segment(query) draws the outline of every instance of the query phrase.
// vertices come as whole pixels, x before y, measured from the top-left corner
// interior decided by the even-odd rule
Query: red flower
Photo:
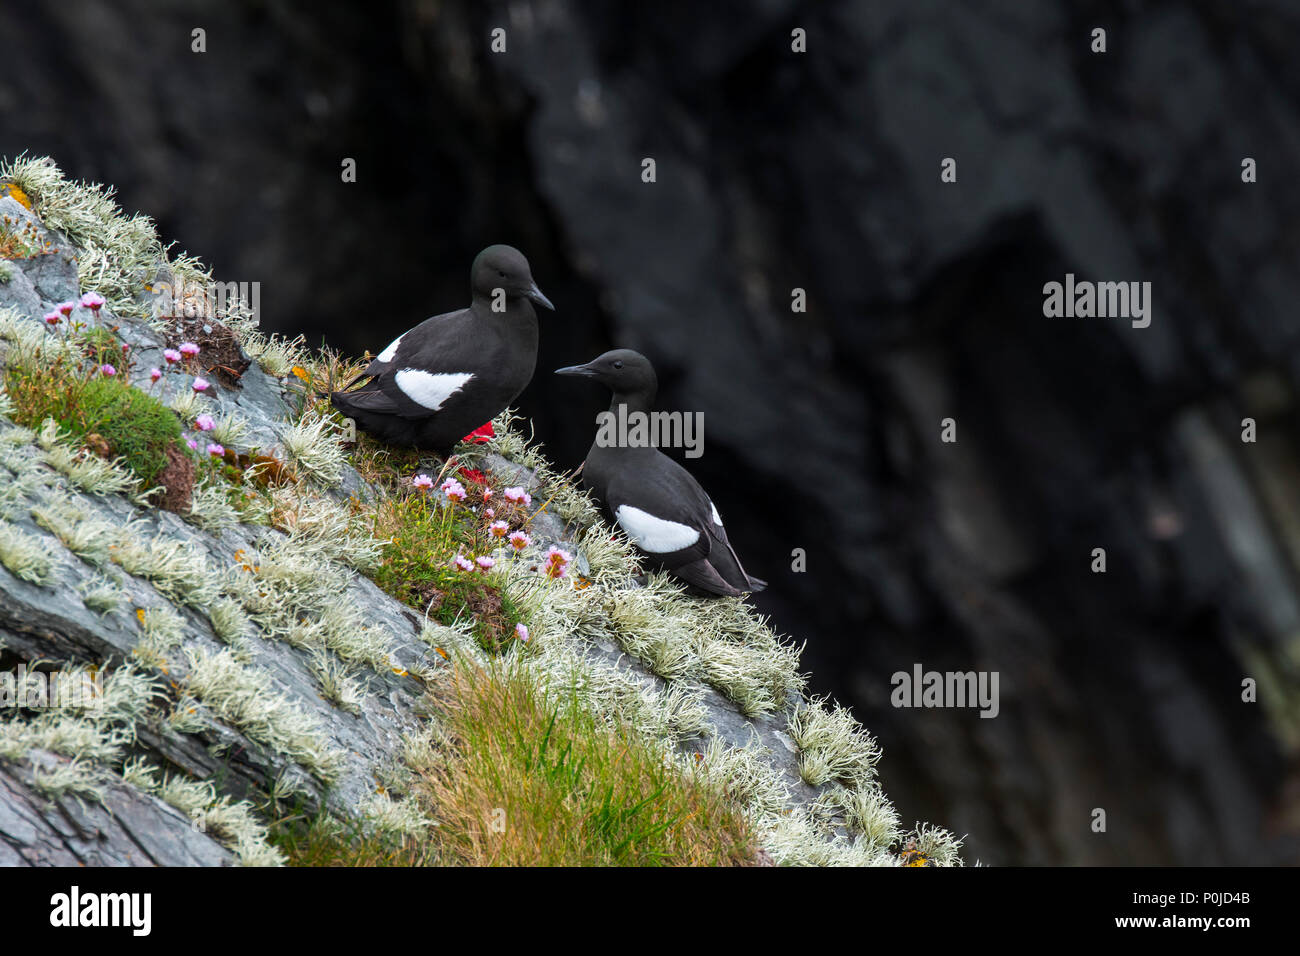
[[[462,439],[462,441],[475,444],[483,444],[487,442],[496,435],[491,421],[477,428]]]
[[[462,468],[458,469],[457,474],[466,481],[482,485],[488,482],[482,470]]]

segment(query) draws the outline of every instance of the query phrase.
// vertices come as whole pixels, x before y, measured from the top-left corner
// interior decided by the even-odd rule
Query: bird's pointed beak
[[[551,301],[545,296],[534,282],[524,293],[525,296],[537,304],[544,307],[549,310],[555,311],[555,307]]]
[[[586,365],[577,365],[558,369],[553,374],[566,376],[585,377],[594,377],[597,372]]]

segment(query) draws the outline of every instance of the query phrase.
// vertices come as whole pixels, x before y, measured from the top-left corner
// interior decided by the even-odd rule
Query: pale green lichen
[[[360,807],[360,814],[369,831],[392,836],[419,837],[437,823],[422,811],[418,803],[409,796],[394,799],[388,792],[370,794]]]
[[[223,596],[215,599],[208,609],[208,617],[216,637],[224,643],[236,649],[244,649],[247,644],[247,636],[251,628],[251,621],[241,605],[231,598]]]
[[[141,524],[133,523],[119,529],[118,539],[112,549],[112,560],[130,574],[147,579],[159,593],[172,600],[201,610],[206,609],[215,595],[212,580],[205,557],[188,542],[153,534]]]
[[[216,419],[215,425],[210,434],[213,441],[227,448],[245,447],[247,442],[250,430],[247,419],[232,410],[224,413],[220,418]]]
[[[36,536],[27,533],[7,523],[0,523],[0,564],[16,577],[40,586],[53,585],[58,564],[49,551],[48,545]]]
[[[113,200],[112,187],[67,181],[54,161],[47,157],[34,158],[23,155],[0,165],[0,179],[12,182],[31,198],[45,228],[60,231],[80,247],[77,255],[80,285],[98,290],[105,296],[109,308],[118,315],[152,319],[151,305],[144,297],[144,283],[167,255],[149,218],[142,215],[124,216]]]
[[[228,491],[220,482],[204,479],[196,483],[192,492],[190,509],[186,518],[205,531],[217,533],[240,524],[241,513],[230,503]]]
[[[868,783],[874,773],[874,767],[880,756],[880,750],[874,739],[856,721],[848,711],[836,705],[827,708],[825,698],[811,700],[796,710],[789,720],[789,733],[799,748],[800,771],[805,781],[816,787],[834,780]]]
[[[117,531],[113,525],[99,518],[65,495],[48,493],[43,503],[31,509],[31,515],[38,525],[54,534],[67,549],[94,567],[102,567],[109,562],[109,549]]]
[[[210,834],[235,853],[243,866],[282,866],[285,861],[280,851],[267,843],[267,828],[259,819],[253,806],[247,801],[233,801],[229,795],[219,795],[211,781],[196,781],[182,776],[168,775],[159,781],[156,768],[148,765],[142,760],[128,762],[123,771],[123,778],[138,789],[154,794],[189,818],[196,829]]]
[[[187,691],[251,739],[300,764],[324,782],[330,782],[337,777],[342,765],[342,755],[330,746],[316,719],[292,703],[276,688],[270,675],[261,669],[244,665],[228,650],[210,653],[200,648],[186,648],[191,670],[185,684]]]
[[[171,653],[183,645],[186,633],[186,625],[183,618],[166,605],[140,609],[138,615],[142,635],[134,650],[135,655],[144,663],[156,667],[163,667]]]
[[[85,606],[101,614],[107,614],[116,610],[123,605],[126,596],[120,585],[104,577],[89,578],[81,584],[79,588]]]
[[[336,427],[330,417],[308,414],[297,422],[285,428],[281,435],[281,442],[287,458],[299,475],[325,487],[333,486],[339,481],[347,462]]]
[[[91,798],[97,801],[102,800],[103,794],[102,778],[97,768],[87,761],[78,758],[74,758],[64,762],[60,762],[52,768],[42,765],[33,768],[32,779],[34,788],[50,798],[55,799],[68,795]]]
[[[322,698],[339,708],[355,715],[360,715],[366,689],[346,665],[331,653],[317,649],[312,655],[308,667],[317,680]]]
[[[169,403],[169,407],[184,421],[192,421],[203,409],[206,403],[202,395],[191,388],[184,388],[177,391]]]
[[[299,494],[284,488],[272,496],[275,506],[281,517],[280,526],[288,532],[294,547],[311,552],[322,558],[360,570],[372,569],[378,562],[384,544],[372,536],[362,523],[348,508],[329,498]]]
[[[763,747],[758,743],[745,747],[730,746],[714,737],[701,754],[691,753],[684,755],[682,761],[688,771],[697,773],[722,786],[749,814],[754,821],[774,820],[785,812],[790,800],[790,790],[772,769],[772,764]]]

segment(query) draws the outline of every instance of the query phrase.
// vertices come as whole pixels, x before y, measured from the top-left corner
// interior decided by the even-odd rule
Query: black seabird
[[[379,440],[392,444],[432,450],[445,457],[458,441],[508,407],[529,383],[534,372],[538,345],[538,325],[533,303],[554,310],[533,279],[527,259],[515,247],[495,244],[484,249],[475,259],[471,271],[472,304],[467,308],[431,317],[394,340],[348,385],[330,395],[334,406]]]
[[[695,479],[679,464],[651,445],[603,444],[598,436],[588,453],[583,470],[584,485],[599,500],[607,514],[642,552],[675,576],[709,594],[734,596],[763,589],[767,583],[747,574],[730,543],[716,507]],[[586,364],[558,369],[555,374],[593,378],[613,391],[610,412],[620,420],[631,420],[634,413],[650,414],[657,389],[657,379],[651,363],[638,352],[624,349],[610,351]]]

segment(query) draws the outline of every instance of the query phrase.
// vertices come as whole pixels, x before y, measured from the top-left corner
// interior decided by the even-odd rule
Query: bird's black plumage
[[[598,439],[590,448],[583,469],[583,483],[600,502],[610,519],[617,524],[650,560],[689,584],[712,595],[734,595],[764,589],[766,583],[746,573],[730,542],[717,510],[700,485],[682,466],[651,445],[602,444]],[[611,351],[584,365],[558,369],[556,374],[589,377],[609,387],[613,393],[611,414],[651,413],[658,382],[651,363],[638,352],[623,349]]]
[[[472,304],[467,308],[431,317],[394,340],[343,390],[331,393],[332,403],[365,431],[384,442],[447,454],[461,438],[490,420],[511,404],[530,382],[535,368],[539,328],[533,304],[554,308],[537,287],[525,256],[511,246],[495,245],[485,249],[475,258],[471,271]]]

